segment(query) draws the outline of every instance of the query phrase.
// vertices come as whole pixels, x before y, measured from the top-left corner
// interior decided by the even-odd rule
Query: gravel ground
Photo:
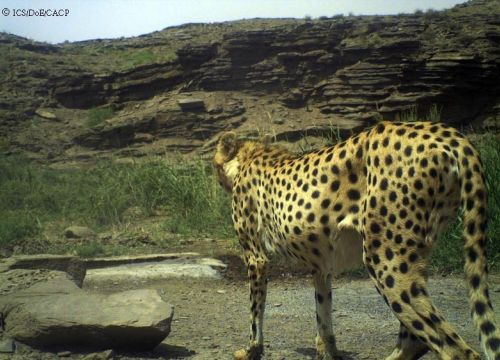
[[[100,283],[87,286],[86,291],[106,293],[139,288],[153,288],[161,290],[165,299],[176,307],[171,333],[155,351],[136,353],[103,352],[99,353],[78,352],[74,349],[60,349],[43,352],[20,346],[13,357],[0,354],[0,359],[33,359],[50,360],[62,357],[86,360],[122,359],[126,360],[167,359],[206,360],[231,359],[234,351],[246,345],[249,337],[249,318],[248,285],[242,277],[243,268],[233,264],[221,280],[185,279],[171,279],[152,282],[141,281]],[[334,281],[333,287],[334,307],[333,312],[335,332],[339,349],[344,351],[345,360],[370,359],[383,359],[390,354],[396,342],[398,330],[398,322],[375,290],[370,280],[357,278],[342,278]],[[279,271],[274,271],[269,286],[265,325],[265,360],[294,360],[315,358],[314,339],[315,335],[314,294],[311,277],[303,274],[297,276],[281,275]],[[465,284],[461,276],[431,277],[430,292],[436,304],[461,335],[478,350],[477,335],[469,316]],[[496,274],[489,277],[493,304],[500,310],[500,276]],[[423,359],[435,359],[432,353]]]
[[[249,310],[247,284],[242,280],[170,280],[144,286],[161,289],[167,298],[176,308],[171,334],[156,351],[148,354],[121,354],[126,359],[149,359],[153,358],[198,360],[205,359],[231,359],[234,351],[246,344],[249,336]],[[398,323],[368,279],[342,279],[334,282],[334,325],[339,349],[345,352],[345,359],[382,359],[391,353],[397,339]],[[306,276],[276,278],[270,281],[265,324],[265,360],[282,360],[315,359],[314,345],[315,327],[313,288],[311,279]],[[430,291],[435,303],[463,337],[477,349],[479,349],[476,332],[470,320],[465,285],[461,277],[450,276],[430,278]],[[493,303],[500,307],[500,276],[490,276]],[[95,291],[114,291],[129,288],[126,284],[89,289]],[[434,355],[428,355],[423,359],[434,359]]]

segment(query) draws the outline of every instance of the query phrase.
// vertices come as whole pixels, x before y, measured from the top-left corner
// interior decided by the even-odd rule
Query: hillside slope
[[[404,111],[415,107],[422,116],[432,109],[440,113],[443,120],[453,124],[498,127],[500,116],[500,2],[496,0],[474,0],[443,12],[428,11],[396,16],[339,16],[316,19],[257,19],[215,24],[188,24],[133,38],[99,40],[53,45],[35,42],[9,34],[0,33],[0,151],[23,152],[34,158],[53,161],[78,161],[103,156],[140,156],[174,151],[195,152],[210,150],[219,132],[233,128],[249,136],[271,131],[281,140],[295,141],[307,136],[329,135],[369,125],[381,118],[395,119]],[[203,100],[191,102],[194,108],[181,110],[178,100]]]

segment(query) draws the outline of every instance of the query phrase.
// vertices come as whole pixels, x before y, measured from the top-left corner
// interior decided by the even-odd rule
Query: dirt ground
[[[171,334],[153,353],[116,354],[125,359],[187,359],[191,360],[212,359],[231,359],[232,353],[247,342],[249,335],[249,311],[247,283],[240,277],[229,274],[221,280],[172,280],[140,285],[162,290],[166,299],[176,307]],[[382,359],[389,355],[397,339],[398,323],[368,279],[345,278],[334,281],[334,325],[338,346],[344,353],[346,360],[369,359]],[[265,325],[265,360],[294,360],[315,358],[314,342],[315,326],[313,288],[310,276],[276,275],[270,280]],[[479,350],[477,335],[469,316],[464,279],[456,276],[430,278],[430,291],[438,307],[466,340]],[[500,307],[500,275],[490,276],[493,303]],[[113,284],[87,289],[90,291],[107,292],[135,288],[134,284]],[[434,359],[434,355],[428,355],[423,359]]]
[[[164,299],[175,307],[171,333],[153,352],[110,352],[92,353],[70,349],[54,349],[43,351],[36,350],[20,345],[13,356],[0,354],[0,360],[8,359],[51,360],[63,357],[71,359],[90,360],[120,359],[127,360],[166,359],[205,360],[232,359],[233,352],[247,344],[250,332],[248,290],[243,263],[235,255],[221,257],[228,266],[221,279],[171,279],[153,282],[102,282],[83,286],[88,292],[109,293],[130,289],[151,288],[160,290]],[[397,340],[398,322],[375,289],[370,280],[363,275],[353,274],[333,280],[333,316],[338,348],[343,351],[345,360],[372,359],[383,359],[390,354]],[[303,272],[298,272],[285,264],[271,266],[264,331],[265,341],[265,351],[264,360],[290,360],[315,359],[314,339],[315,335],[315,315],[314,292],[311,276]],[[478,337],[469,315],[465,283],[460,275],[435,276],[430,279],[430,293],[437,306],[456,329],[473,347],[479,350]],[[494,274],[489,277],[492,299],[497,311],[497,318],[500,319],[500,274]],[[431,353],[422,359],[435,359]]]

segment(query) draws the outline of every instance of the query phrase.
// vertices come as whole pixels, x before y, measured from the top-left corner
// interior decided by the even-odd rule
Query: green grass
[[[112,117],[114,113],[112,109],[107,107],[103,107],[105,108],[98,108],[90,109],[87,114],[87,116],[86,125],[89,127],[93,127],[98,125],[102,123],[107,119],[111,118]]]
[[[485,167],[488,192],[488,205],[487,254],[490,267],[496,269],[500,268],[500,191],[498,184],[498,180],[500,177],[500,140],[494,135],[490,134],[480,138],[474,143],[480,152]],[[430,264],[435,270],[448,272],[462,269],[464,261],[463,250],[463,227],[461,219],[459,217],[446,233],[442,234],[433,250],[430,260]]]
[[[84,244],[82,244],[76,247],[75,251],[78,256],[85,258],[89,258],[96,257],[100,255],[104,255],[105,251],[104,247],[100,242],[95,240],[92,240]]]
[[[160,160],[154,159],[134,164],[116,164],[109,161],[103,162],[90,169],[57,170],[31,163],[22,158],[0,156],[0,247],[10,248],[21,241],[33,241],[33,249],[43,249],[38,243],[48,229],[57,225],[59,235],[66,226],[77,224],[90,227],[99,232],[128,223],[127,212],[130,208],[138,208],[145,219],[161,215],[161,232],[188,235],[205,235],[213,237],[233,237],[230,210],[230,198],[220,187],[209,164],[201,161]],[[500,262],[500,189],[497,185],[500,177],[500,140],[495,135],[473,136],[485,165],[489,198],[488,212],[489,220],[487,248],[491,267],[498,269]],[[430,260],[431,268],[439,272],[448,272],[463,269],[463,247],[462,228],[458,222],[438,240]],[[97,241],[81,244],[75,244],[71,250],[84,257],[106,254],[117,250]]]
[[[91,169],[56,170],[29,163],[21,158],[0,156],[0,195],[2,199],[0,206],[0,247],[10,247],[17,241],[23,241],[40,237],[51,224],[57,223],[61,229],[72,224],[84,225],[100,231],[125,222],[124,215],[130,207],[139,207],[146,217],[154,215],[159,208],[165,213],[164,230],[189,234],[202,234],[212,236],[227,236],[232,234],[229,198],[216,182],[209,164],[199,161],[181,162],[154,160],[134,165],[117,165],[110,162],[104,162]],[[76,251],[84,254],[99,253],[103,250],[92,243]]]

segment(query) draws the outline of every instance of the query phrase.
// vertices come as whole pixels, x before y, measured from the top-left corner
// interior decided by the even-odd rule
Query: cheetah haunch
[[[231,194],[234,226],[244,251],[250,282],[251,316],[251,346],[235,353],[236,359],[259,359],[263,351],[263,322],[267,289],[266,266],[268,260],[266,253],[277,252],[294,259],[313,270],[314,278],[317,325],[316,347],[319,359],[333,359],[339,356],[332,331],[331,306],[331,281],[335,255],[341,239],[351,239],[354,231],[363,240],[363,261],[377,289],[400,322],[398,345],[386,359],[397,360],[417,359],[431,349],[442,359],[480,359],[479,355],[459,336],[432,303],[427,291],[426,258],[439,234],[462,206],[465,244],[465,268],[473,320],[479,331],[483,349],[489,360],[500,360],[500,332],[495,322],[487,284],[487,262],[485,257],[486,193],[484,174],[479,154],[464,136],[446,125],[425,122],[405,123],[383,122],[337,145],[296,156],[280,146],[259,142],[239,141],[234,133],[226,133],[220,138],[214,158],[214,165],[221,185]]]

